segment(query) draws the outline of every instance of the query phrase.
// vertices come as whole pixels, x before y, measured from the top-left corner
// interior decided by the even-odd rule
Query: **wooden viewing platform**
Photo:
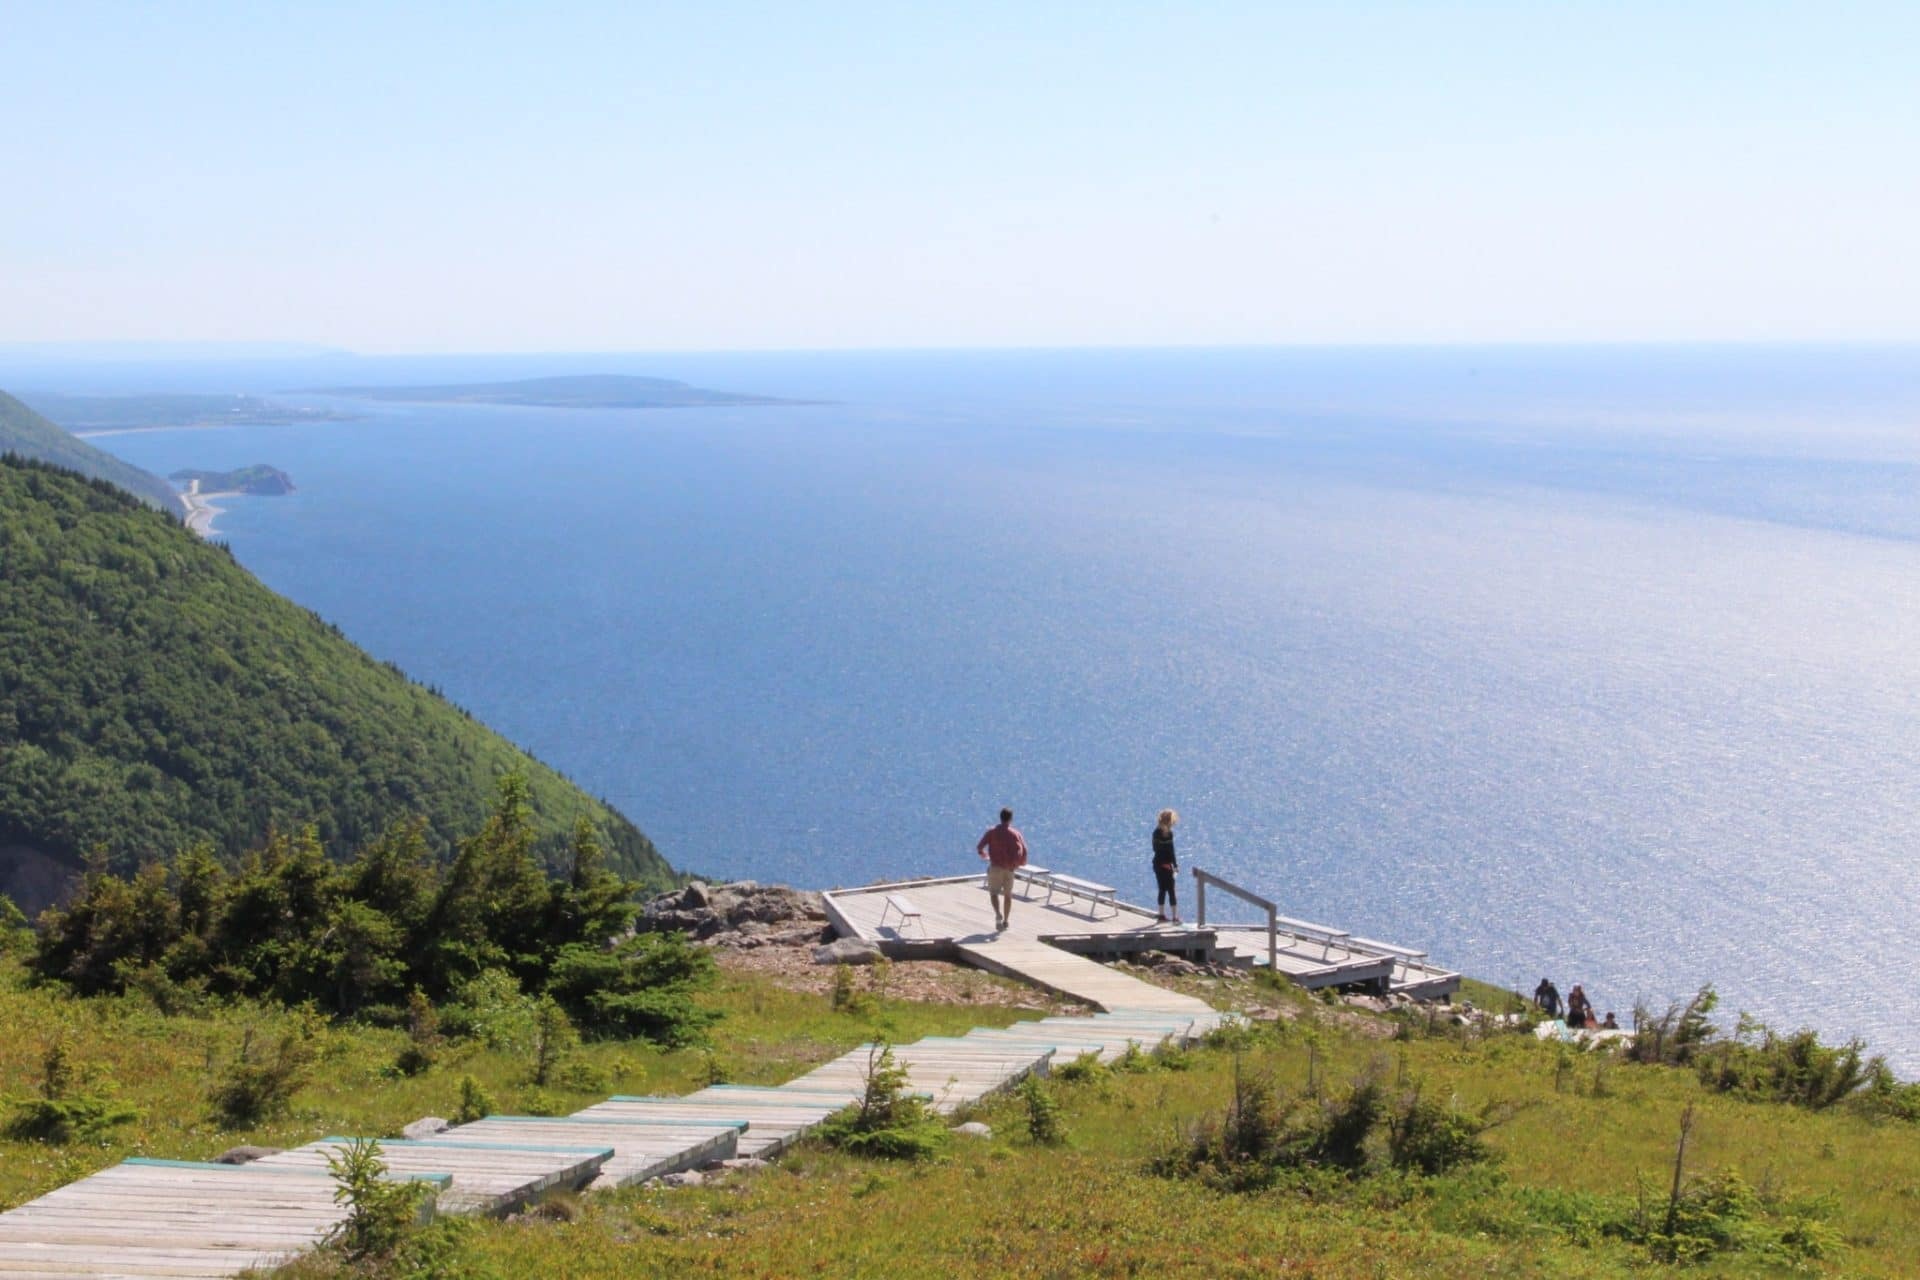
[[[1009,928],[996,933],[981,874],[828,892],[827,911],[841,933],[873,941],[899,955],[945,955],[1080,1000],[1101,1011],[1088,1016],[1058,1015],[892,1047],[910,1085],[940,1114],[951,1114],[1056,1064],[1090,1053],[1110,1062],[1130,1049],[1190,1044],[1235,1018],[1194,997],[1157,987],[1089,958],[1158,949],[1248,968],[1268,961],[1303,987],[1354,984],[1424,995],[1449,995],[1460,980],[1414,952],[1298,921],[1274,926],[1170,926],[1101,887],[1062,876],[1051,892],[1030,882],[1018,889]],[[500,1214],[559,1189],[602,1189],[657,1178],[737,1155],[772,1157],[860,1097],[879,1046],[861,1045],[779,1086],[714,1085],[680,1097],[615,1096],[567,1117],[488,1116],[419,1141],[381,1140],[390,1177],[425,1181],[434,1189],[422,1213]],[[225,1277],[283,1262],[321,1243],[345,1218],[326,1160],[347,1139],[330,1137],[241,1166],[132,1158],[0,1215],[0,1280],[74,1280],[78,1277]]]
[[[1460,975],[1431,963],[1424,953],[1269,912],[1274,925],[1166,924],[1150,909],[1117,899],[1064,898],[1025,878],[1018,883],[1007,929],[996,931],[983,873],[878,884],[824,892],[827,913],[839,934],[871,941],[892,956],[955,958],[1102,1008],[1143,1007],[1172,994],[1080,957],[1116,957],[1149,949],[1242,968],[1272,968],[1305,989],[1351,986],[1427,999],[1448,997],[1459,989]],[[1204,909],[1204,885],[1209,883],[1267,907],[1272,905],[1204,872],[1197,872],[1196,913]],[[905,928],[886,900],[910,898],[918,913]]]

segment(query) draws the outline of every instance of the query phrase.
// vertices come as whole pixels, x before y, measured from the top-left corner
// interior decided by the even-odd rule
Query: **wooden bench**
[[[1116,917],[1119,913],[1116,887],[1101,884],[1067,874],[1048,872],[1035,877],[1035,884],[1045,886],[1048,892],[1045,905],[1051,905],[1055,891],[1066,894],[1069,899],[1081,898],[1086,900],[1089,918],[1099,918],[1097,912],[1103,901]]]
[[[900,918],[895,930],[898,935],[909,921],[918,926],[924,938],[925,930],[920,910],[902,894],[886,894],[884,898],[883,912],[879,922],[879,928],[885,928],[890,914],[897,914]]]

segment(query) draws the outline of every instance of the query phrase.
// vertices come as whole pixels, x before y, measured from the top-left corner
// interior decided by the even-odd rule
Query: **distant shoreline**
[[[221,491],[203,494],[199,490],[199,481],[194,479],[180,496],[187,509],[184,522],[188,530],[204,538],[211,538],[215,533],[214,520],[227,509],[214,505],[211,500],[239,496],[238,491]]]

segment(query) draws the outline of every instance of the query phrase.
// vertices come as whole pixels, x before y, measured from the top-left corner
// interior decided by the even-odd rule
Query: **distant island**
[[[353,420],[354,416],[335,409],[292,406],[250,395],[165,393],[103,396],[37,393],[25,398],[33,408],[81,436],[151,429],[194,428],[234,425],[282,425]]]
[[[793,405],[819,402],[740,394],[698,388],[677,380],[619,375],[584,375],[540,378],[505,382],[435,385],[333,387],[311,388],[289,394],[320,394],[390,402],[445,403],[589,409]]]
[[[199,492],[205,496],[234,493],[261,496],[277,496],[293,492],[295,487],[290,476],[284,471],[266,464],[256,464],[229,471],[183,469],[170,473],[168,479],[190,487],[197,482]]]

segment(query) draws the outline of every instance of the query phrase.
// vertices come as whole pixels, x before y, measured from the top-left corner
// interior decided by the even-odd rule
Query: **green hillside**
[[[116,868],[165,857],[202,838],[230,857],[256,845],[269,830],[315,823],[328,852],[343,857],[407,816],[425,817],[436,854],[483,826],[501,774],[521,772],[529,783],[539,853],[551,866],[563,865],[573,824],[585,816],[600,829],[614,869],[652,885],[667,883],[673,873],[643,834],[618,814],[393,667],[370,658],[319,617],[270,592],[218,547],[103,482],[17,458],[0,460],[0,892],[44,900],[49,859],[71,868],[98,847]],[[19,886],[37,867],[41,889]]]
[[[11,453],[75,470],[84,475],[107,481],[176,516],[184,513],[184,507],[174,490],[163,480],[83,441],[5,392],[0,392],[0,453]]]

